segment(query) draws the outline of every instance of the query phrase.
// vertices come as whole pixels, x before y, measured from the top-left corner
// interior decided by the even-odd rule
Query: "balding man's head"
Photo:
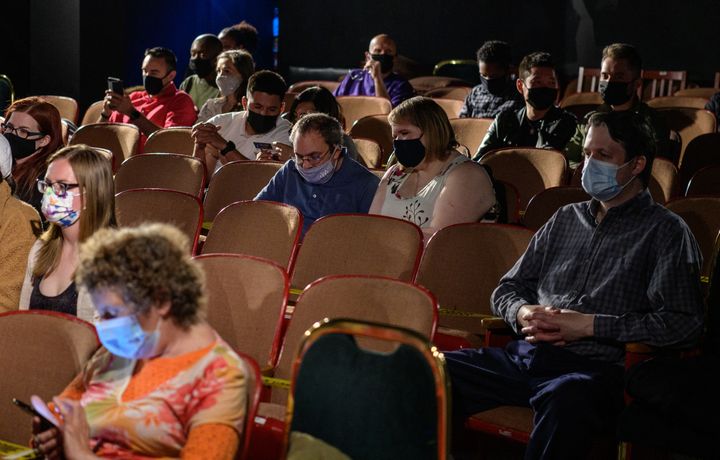
[[[388,54],[393,56],[397,56],[397,46],[395,42],[389,35],[385,34],[381,34],[372,38],[370,42],[368,50],[369,54]]]

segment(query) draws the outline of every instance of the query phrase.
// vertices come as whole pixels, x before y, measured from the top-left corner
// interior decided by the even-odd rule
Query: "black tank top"
[[[39,285],[42,280],[42,276],[33,280],[33,288],[30,299],[29,306],[30,310],[46,310],[64,313],[77,316],[77,300],[78,294],[74,280],[63,292],[56,296],[51,297],[43,295],[40,291]]]

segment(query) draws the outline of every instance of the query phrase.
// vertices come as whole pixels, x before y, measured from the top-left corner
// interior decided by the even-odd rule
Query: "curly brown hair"
[[[186,328],[203,320],[206,301],[204,290],[204,274],[196,262],[191,259],[189,239],[175,227],[164,224],[146,224],[138,227],[117,229],[106,228],[98,231],[81,245],[79,265],[76,274],[76,284],[84,286],[91,292],[101,289],[108,289],[116,292],[135,313],[145,314],[156,304],[170,301],[170,315],[178,326]]]

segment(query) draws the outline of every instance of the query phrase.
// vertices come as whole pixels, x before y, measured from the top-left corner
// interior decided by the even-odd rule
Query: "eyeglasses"
[[[22,139],[27,139],[31,136],[41,136],[46,133],[40,132],[34,132],[22,127],[16,128],[12,124],[5,122],[0,123],[0,129],[3,134],[8,132],[17,136]]]
[[[306,155],[299,155],[298,153],[294,153],[293,157],[297,165],[302,165],[305,161],[309,161],[312,164],[316,164],[326,156],[334,148],[330,147],[326,152],[322,153],[314,153]]]
[[[54,194],[63,199],[68,193],[68,189],[75,188],[79,187],[79,184],[75,183],[52,182],[40,179],[37,179],[37,187],[40,192],[44,194],[48,187],[52,188]]]

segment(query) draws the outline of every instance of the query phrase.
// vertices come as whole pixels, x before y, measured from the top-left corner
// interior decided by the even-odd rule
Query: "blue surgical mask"
[[[296,168],[305,181],[314,184],[323,184],[328,182],[333,176],[335,169],[335,165],[331,159],[317,166],[305,169],[300,165],[296,163]]]
[[[624,188],[634,180],[635,176],[623,185],[618,184],[616,176],[619,169],[629,164],[631,160],[620,166],[588,157],[585,162],[582,174],[582,185],[584,190],[591,196],[597,200],[605,202],[614,198],[620,194]]]
[[[157,329],[149,333],[144,331],[138,321],[135,315],[129,315],[101,321],[95,326],[99,338],[104,347],[114,355],[129,359],[143,359],[152,357],[159,339],[159,333]]]

